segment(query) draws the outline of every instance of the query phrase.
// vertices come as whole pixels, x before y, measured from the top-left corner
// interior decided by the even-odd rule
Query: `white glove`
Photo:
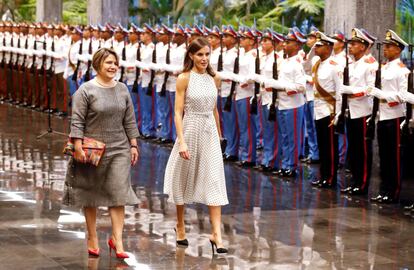
[[[373,96],[379,99],[385,99],[388,103],[395,102],[401,102],[402,98],[401,100],[398,94],[400,93],[396,92],[384,91],[379,89],[375,87],[369,87],[367,93],[369,96]]]
[[[342,95],[343,94],[354,94],[353,87],[351,86],[343,85],[340,91]]]
[[[285,83],[284,85],[281,81],[272,79],[264,79],[264,84],[265,88],[270,88],[281,89],[285,89]]]
[[[341,117],[341,112],[340,112],[336,113],[336,114],[332,122],[334,126],[336,126],[339,120],[340,115]]]
[[[407,102],[411,104],[414,104],[414,94],[410,93],[411,92],[401,91],[403,92],[398,92],[398,94],[397,94],[399,98],[402,102]]]
[[[404,119],[400,124],[400,130],[402,130],[405,124],[406,120]]]

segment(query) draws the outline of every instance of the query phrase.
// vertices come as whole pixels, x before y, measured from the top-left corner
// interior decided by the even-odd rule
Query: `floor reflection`
[[[229,248],[229,255],[222,257],[213,257],[209,241],[210,225],[206,207],[199,205],[188,206],[185,217],[187,237],[191,245],[187,248],[177,247],[175,241],[175,206],[168,202],[162,191],[165,166],[171,148],[140,140],[141,157],[138,164],[132,171],[134,189],[140,200],[139,205],[126,207],[125,234],[125,249],[130,252],[131,258],[121,262],[110,255],[105,243],[110,234],[110,219],[104,206],[98,210],[98,226],[102,254],[100,258],[88,257],[86,251],[83,215],[79,209],[63,207],[60,203],[63,193],[67,159],[61,153],[65,138],[52,135],[38,141],[34,137],[45,128],[46,116],[40,113],[3,104],[0,108],[0,221],[0,246],[2,269],[27,269],[34,266],[50,269],[266,269],[414,269],[413,218],[404,216],[398,206],[379,207],[369,204],[365,197],[347,198],[335,191],[314,189],[309,182],[317,176],[317,166],[302,166],[298,177],[289,181],[251,170],[241,169],[232,164],[225,164],[225,170],[230,204],[223,208],[224,245]],[[61,131],[67,130],[68,124],[66,119],[53,118],[53,125]],[[346,181],[346,174],[342,171],[340,185]]]

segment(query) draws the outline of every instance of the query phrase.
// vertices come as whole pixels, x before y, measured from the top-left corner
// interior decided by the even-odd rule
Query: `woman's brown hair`
[[[207,46],[210,50],[211,52],[211,47],[209,42],[204,38],[197,38],[191,42],[187,49],[184,60],[184,67],[183,72],[189,72],[193,68],[194,64],[193,60],[190,58],[190,54],[192,55],[196,54],[199,50]],[[214,71],[209,62],[206,70],[209,75],[213,77],[216,75],[215,71]]]
[[[92,66],[95,71],[99,73],[101,67],[106,58],[110,55],[112,55],[115,57],[117,67],[119,64],[119,58],[117,54],[113,49],[105,48],[99,48],[94,54],[92,60]]]

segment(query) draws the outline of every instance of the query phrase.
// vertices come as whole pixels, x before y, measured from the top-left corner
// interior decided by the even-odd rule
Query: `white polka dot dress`
[[[169,158],[165,172],[164,185],[164,193],[170,196],[168,200],[178,205],[196,203],[201,203],[206,205],[215,206],[226,205],[228,202],[220,142],[214,116],[214,109],[216,105],[217,97],[217,89],[215,85],[213,77],[208,74],[199,74],[191,71],[188,87],[186,91],[184,108],[183,131],[184,139],[187,144],[190,156],[190,160],[185,160],[179,156],[179,146],[178,141],[176,141]]]

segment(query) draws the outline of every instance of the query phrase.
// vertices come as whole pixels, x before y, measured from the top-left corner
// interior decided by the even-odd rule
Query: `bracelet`
[[[138,146],[136,145],[132,145],[129,147],[134,148],[136,148],[138,151]]]

